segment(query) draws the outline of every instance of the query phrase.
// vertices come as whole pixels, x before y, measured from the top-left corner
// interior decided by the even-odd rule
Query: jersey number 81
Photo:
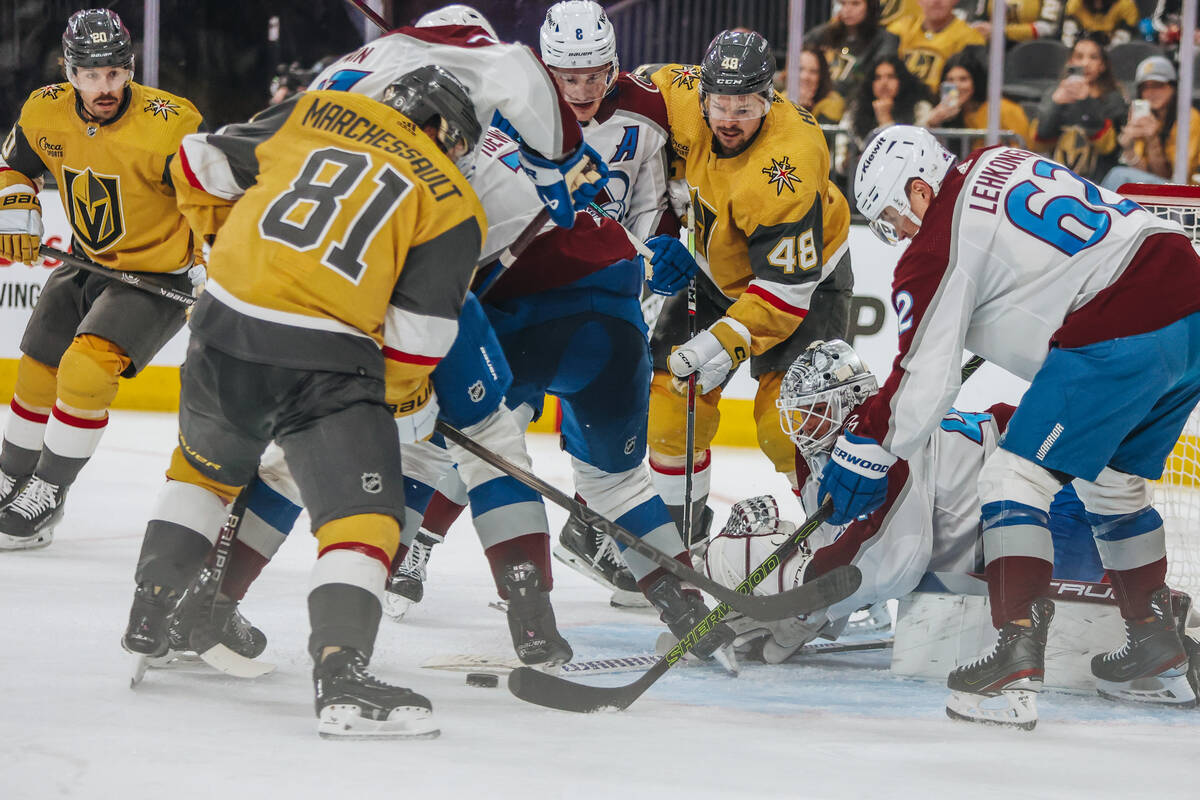
[[[370,242],[413,185],[390,165],[374,170],[371,158],[363,153],[325,148],[311,153],[289,188],[272,202],[259,221],[259,231],[264,238],[279,242],[301,252],[312,250],[323,242],[342,209],[343,200],[354,192],[370,172],[377,187],[344,228],[346,232],[341,241],[330,242],[319,262],[357,285],[366,269],[362,256]]]

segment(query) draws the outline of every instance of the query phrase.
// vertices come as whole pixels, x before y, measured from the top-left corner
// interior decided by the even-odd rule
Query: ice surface
[[[0,799],[59,798],[405,798],[744,798],[1111,798],[1134,796],[1196,797],[1199,713],[1118,707],[1089,696],[1048,693],[1041,697],[1042,722],[1032,735],[957,724],[944,718],[942,685],[890,677],[886,653],[815,657],[803,665],[749,666],[737,680],[703,667],[673,670],[625,713],[578,716],[527,705],[500,689],[467,688],[463,674],[417,668],[427,657],[456,653],[510,654],[504,615],[486,607],[495,590],[469,521],[462,519],[432,557],[425,598],[400,625],[384,619],[372,668],[381,676],[430,696],[443,734],[432,742],[329,742],[316,737],[310,680],[305,599],[314,546],[303,520],[243,603],[244,613],[271,638],[264,657],[280,666],[273,675],[245,682],[196,666],[150,671],[135,692],[127,688],[132,659],[120,649],[141,535],[175,439],[173,415],[116,412],[98,453],[69,497],[67,514],[48,550],[0,554],[0,667],[7,695],[0,723]],[[603,589],[562,566],[553,598],[560,625],[580,659],[651,652],[660,627],[652,613],[611,610]],[[733,500],[772,491],[787,514],[798,508],[761,454],[725,449],[714,457],[714,502],[719,526]],[[535,471],[564,490],[570,489],[568,465],[553,436],[533,436]],[[633,673],[592,678],[596,681],[629,682]],[[566,514],[551,507],[551,525],[556,531]]]

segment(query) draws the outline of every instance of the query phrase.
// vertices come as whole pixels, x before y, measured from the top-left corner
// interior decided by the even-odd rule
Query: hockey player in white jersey
[[[402,27],[368,43],[327,66],[313,81],[309,88],[346,90],[377,96],[399,76],[418,67],[433,64],[446,69],[467,87],[482,128],[499,121],[519,134],[522,143],[520,165],[534,183],[554,222],[564,228],[573,225],[576,212],[591,203],[606,182],[607,168],[600,156],[583,141],[578,123],[535,54],[525,45],[500,43],[482,15],[468,6],[454,5],[428,13],[416,27]]]
[[[898,458],[911,458],[925,443],[958,391],[960,357],[964,347],[1031,382],[1000,446],[984,463],[979,480],[986,572],[998,644],[990,654],[951,672],[949,714],[959,718],[1032,727],[1044,672],[1044,654],[1053,605],[1046,597],[1054,554],[1047,519],[1051,499],[1064,483],[1074,480],[1128,629],[1125,645],[1092,661],[1102,695],[1181,706],[1196,705],[1196,692],[1185,679],[1187,656],[1172,619],[1162,518],[1152,506],[1148,479],[1158,478],[1200,391],[1200,258],[1178,226],[1034,153],[1002,146],[976,151],[960,164],[925,129],[895,125],[876,136],[864,151],[856,173],[856,203],[875,231],[889,241],[912,239],[895,270],[892,300],[899,322],[899,353],[880,393],[864,402],[838,439],[822,477],[820,494],[831,496],[835,510],[830,522],[845,523],[876,508],[886,499],[888,471]]]

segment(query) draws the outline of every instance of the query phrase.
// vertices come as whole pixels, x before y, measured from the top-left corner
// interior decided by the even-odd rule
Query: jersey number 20
[[[366,269],[362,256],[368,245],[403,198],[412,188],[412,183],[388,164],[374,171],[371,158],[365,154],[332,148],[326,148],[312,152],[288,190],[275,199],[259,221],[260,232],[264,238],[277,241],[301,252],[314,249],[323,242],[342,208],[342,201],[354,191],[370,172],[377,188],[344,228],[346,232],[341,241],[330,242],[319,261],[357,285]]]

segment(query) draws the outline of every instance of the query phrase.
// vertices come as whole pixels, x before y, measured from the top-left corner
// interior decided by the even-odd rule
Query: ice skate
[[[122,645],[125,650],[135,655],[154,659],[166,656],[170,646],[169,624],[168,618],[175,604],[176,596],[164,587],[159,587],[143,582],[136,587],[126,631],[121,640]]]
[[[54,528],[62,517],[67,488],[50,483],[34,475],[24,485],[9,505],[0,512],[0,549],[10,550],[33,549],[48,546],[52,541]]]
[[[10,475],[2,470],[0,470],[0,511],[7,508],[16,498],[32,475]]]
[[[1180,637],[1177,620],[1173,613],[1170,591],[1165,585],[1151,595],[1150,603],[1152,618],[1146,621],[1125,620],[1126,642],[1121,648],[1092,658],[1091,669],[1097,680],[1097,692],[1106,699],[1190,708],[1198,704],[1196,687],[1188,653]]]
[[[636,580],[624,562],[617,547],[608,536],[586,525],[572,515],[561,531],[557,545],[553,550],[554,557],[583,575],[612,591],[610,602],[615,608],[649,608],[650,604],[638,588]]]
[[[891,632],[893,624],[893,619],[886,601],[881,601],[859,611],[852,615],[844,631],[844,635],[872,635],[887,634]]]
[[[532,562],[524,562],[507,568],[500,580],[508,595],[507,617],[514,648],[522,663],[532,666],[551,667],[560,665],[571,660],[574,651],[558,631],[548,592],[541,590],[541,575]]]
[[[325,738],[433,738],[441,733],[432,717],[432,705],[428,699],[406,688],[387,684],[368,672],[366,658],[354,649],[343,649],[327,654],[313,669],[316,713],[319,719],[318,734]]]
[[[950,673],[947,684],[952,691],[945,712],[952,719],[1033,730],[1037,722],[1036,694],[1041,690],[1044,677],[1045,650],[1049,626],[1054,613],[1054,603],[1042,597],[1032,603],[1030,612],[1031,626],[1025,627],[1009,622],[1000,630],[997,644],[991,653],[975,661],[959,667]]]
[[[677,577],[667,573],[647,590],[646,596],[660,612],[660,618],[668,627],[673,635],[681,642],[711,613],[697,590],[685,590]],[[688,652],[698,658],[705,659],[721,653],[718,660],[727,670],[736,673],[737,669],[731,653],[726,650],[735,638],[734,631],[725,623],[719,622],[696,640]]]
[[[389,578],[385,588],[383,611],[394,620],[400,621],[411,607],[423,600],[423,585],[427,575],[427,566],[433,546],[442,542],[445,538],[420,529],[417,534],[405,557]]]

